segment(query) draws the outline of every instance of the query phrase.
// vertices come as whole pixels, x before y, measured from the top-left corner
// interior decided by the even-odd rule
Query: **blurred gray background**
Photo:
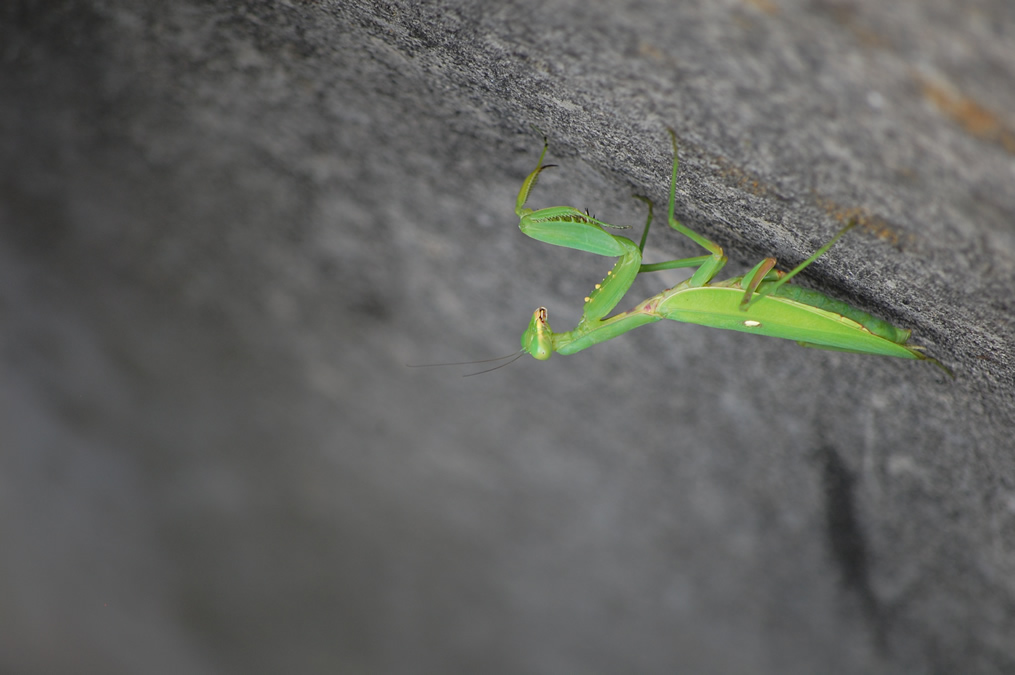
[[[1015,276],[1015,5],[1005,0],[812,0],[479,2],[10,0],[0,8],[0,661],[2,673],[1015,673],[1015,388],[1012,347]],[[520,361],[496,372],[462,380],[469,368],[408,369],[405,364],[480,359],[513,352],[534,308],[545,304],[557,331],[573,328],[584,297],[613,261],[532,241],[518,232],[513,198],[541,149],[534,123],[550,137],[550,163],[531,205],[574,204],[611,223],[641,226],[645,211],[634,192],[665,201],[671,157],[665,126],[674,127],[682,145],[677,217],[727,248],[732,276],[770,254],[793,266],[853,217],[862,223],[798,280],[901,326],[957,374],[954,381],[928,363],[800,349],[794,343],[661,321],[574,356]],[[700,254],[691,242],[660,225],[651,234],[648,261]],[[678,281],[680,272],[637,280],[624,308]]]

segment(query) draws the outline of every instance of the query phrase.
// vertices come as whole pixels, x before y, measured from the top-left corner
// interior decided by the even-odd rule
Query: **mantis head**
[[[553,354],[552,330],[547,321],[547,311],[545,307],[540,307],[535,311],[528,327],[521,338],[522,351],[528,353],[538,360],[546,360]]]

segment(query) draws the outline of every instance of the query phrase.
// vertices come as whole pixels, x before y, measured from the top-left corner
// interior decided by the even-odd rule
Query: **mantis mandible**
[[[706,255],[643,265],[642,254],[652,220],[652,203],[646,198],[638,197],[649,204],[649,215],[639,244],[605,230],[615,227],[573,207],[560,206],[534,210],[525,206],[542,171],[554,165],[543,165],[549,142],[544,136],[544,146],[536,168],[525,179],[518,193],[515,210],[523,233],[539,241],[618,259],[615,265],[585,299],[582,317],[574,330],[556,333],[550,328],[546,307],[538,307],[521,339],[522,351],[544,361],[555,352],[568,355],[621,335],[637,327],[665,319],[794,340],[804,347],[932,361],[951,375],[951,371],[917,347],[906,345],[910,333],[838,300],[788,282],[827,251],[856,223],[855,219],[789,273],[775,270],[776,258],[765,258],[745,275],[716,282],[712,281],[728,260],[720,246],[677,221],[674,216],[678,162],[677,136],[670,128],[674,156],[668,207],[668,225],[706,250]],[[608,317],[639,274],[669,269],[697,267],[690,278],[645,300],[630,310]]]

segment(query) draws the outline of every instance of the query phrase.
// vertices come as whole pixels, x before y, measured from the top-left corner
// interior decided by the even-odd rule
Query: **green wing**
[[[740,309],[743,289],[714,286],[690,288],[678,286],[646,303],[645,310],[666,319],[793,340],[811,347],[923,360],[928,358],[916,349],[904,345],[909,333],[814,291],[806,292],[829,301],[828,306],[840,311],[833,311],[813,305],[814,297],[808,297],[809,303],[779,294],[762,298],[745,312]],[[856,318],[875,320],[877,333]],[[843,307],[856,315],[852,318],[842,311]],[[897,343],[883,334],[898,338]]]

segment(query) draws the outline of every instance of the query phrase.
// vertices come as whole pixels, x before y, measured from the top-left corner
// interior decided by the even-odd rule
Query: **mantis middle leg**
[[[676,268],[697,267],[689,282],[691,287],[706,286],[726,264],[727,258],[719,245],[694,231],[681,223],[675,218],[675,192],[679,163],[677,138],[673,129],[667,128],[671,138],[674,157],[668,206],[668,223],[674,229],[709,251],[708,255],[649,264],[641,266],[640,272],[650,272]],[[641,242],[641,248],[644,248],[652,217],[652,203],[645,198],[637,197],[649,203],[649,216]]]

